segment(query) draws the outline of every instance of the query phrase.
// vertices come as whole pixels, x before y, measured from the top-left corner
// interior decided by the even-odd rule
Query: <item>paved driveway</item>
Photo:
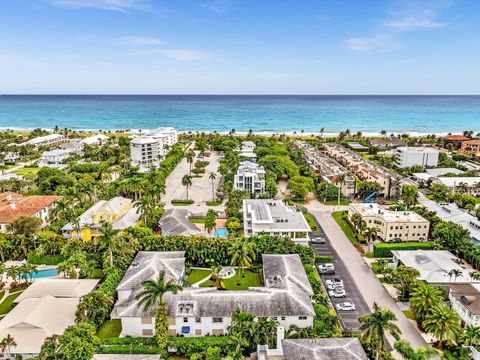
[[[310,210],[311,214],[317,219],[326,235],[330,240],[332,247],[341,257],[350,275],[371,310],[375,301],[379,306],[389,308],[396,316],[398,320],[397,323],[402,332],[401,338],[410,342],[414,348],[423,347],[428,346],[418,331],[406,317],[389,294],[387,292],[377,278],[372,272],[359,253],[350,242],[341,229],[332,217],[330,211],[326,211]],[[394,340],[389,337],[388,339],[391,345],[393,345]]]
[[[205,169],[205,173],[198,177],[192,178],[192,184],[189,188],[189,199],[193,199],[195,203],[187,207],[182,207],[187,209],[194,213],[206,213],[209,207],[205,203],[213,199],[211,181],[209,177],[210,172],[214,172],[218,175],[214,182],[214,192],[218,186],[221,176],[218,172],[219,160],[220,156],[218,152],[212,152],[210,156],[205,158],[205,160],[210,162]],[[182,185],[182,179],[184,175],[189,174],[189,168],[190,166],[185,157],[177,166],[167,178],[166,183],[166,192],[162,199],[165,204],[165,208],[172,208],[171,200],[176,199],[186,199],[186,187]],[[210,207],[220,211],[224,211],[224,204],[216,207]],[[203,160],[197,158],[194,161]]]

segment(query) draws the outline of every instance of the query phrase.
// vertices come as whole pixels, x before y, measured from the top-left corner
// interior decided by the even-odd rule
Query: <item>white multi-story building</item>
[[[38,167],[53,167],[60,168],[65,166],[65,160],[73,155],[81,155],[83,148],[83,144],[79,142],[72,142],[70,143],[66,143],[53,150],[44,152],[38,162]]]
[[[429,231],[430,223],[418,214],[412,211],[391,211],[382,207],[376,203],[353,203],[349,205],[348,217],[351,221],[353,215],[358,213],[365,222],[368,228],[378,228],[377,235],[384,241],[400,240],[405,241],[423,241],[427,240]]]
[[[240,164],[234,177],[234,188],[238,190],[245,190],[252,194],[263,194],[265,190],[265,171],[264,167],[255,163],[249,161],[245,161]]]
[[[451,303],[451,307],[460,317],[465,324],[480,328],[480,284],[449,284],[449,299]]]
[[[236,150],[241,156],[246,158],[252,161],[256,161],[257,160],[257,156],[254,151],[255,151],[256,145],[254,142],[250,141],[243,141],[240,149]]]
[[[275,317],[280,326],[288,328],[291,324],[303,328],[312,326],[315,314],[312,305],[313,292],[298,253],[287,255],[262,255],[265,287],[251,287],[246,290],[219,290],[214,287],[185,287],[176,294],[167,293],[163,296],[167,309],[170,336],[195,336],[226,335],[231,324],[232,315],[237,307],[258,317]],[[155,279],[160,271],[165,271],[166,280],[181,284],[184,277],[185,263],[184,252],[152,252],[140,251],[137,255],[117,288],[118,298],[112,317],[121,319],[122,325],[121,336],[146,337],[153,336],[155,332],[155,307],[146,311],[138,302],[136,297],[143,288],[142,282]]]
[[[134,138],[130,143],[131,161],[132,166],[138,166],[142,172],[152,168],[158,168],[161,162],[168,153],[170,147],[178,141],[178,135],[176,129],[169,127],[165,127],[148,134]]]
[[[24,143],[19,145],[31,145],[36,147],[43,146],[48,146],[57,144],[62,142],[65,141],[65,136],[60,134],[50,134],[48,135],[39,137],[29,140]]]
[[[423,147],[398,147],[394,152],[396,163],[396,165],[400,168],[410,167],[414,166],[429,167],[436,167],[438,163],[439,155],[439,151],[435,149],[431,148]]]
[[[440,177],[432,179],[432,183],[436,183],[445,185],[451,193],[465,193],[476,196],[480,195],[480,177]]]
[[[267,234],[271,236],[277,236],[290,237],[294,242],[304,245],[308,245],[309,237],[311,230],[302,213],[298,211],[292,206],[288,206],[280,200],[266,199],[245,199],[243,202],[243,214],[244,230],[245,236],[253,236],[261,234]]]

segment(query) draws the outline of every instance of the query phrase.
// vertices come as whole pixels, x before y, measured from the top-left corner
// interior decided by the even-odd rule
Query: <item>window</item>
[[[298,319],[301,320],[307,320],[307,316],[299,316]]]
[[[184,323],[188,323],[188,318],[186,317],[184,317],[183,320]]]
[[[282,316],[281,319],[282,320],[284,321],[285,320],[285,316]]]
[[[151,329],[142,329],[142,335],[145,336],[153,336],[153,330]]]
[[[221,317],[214,317],[213,319],[213,323],[221,323],[223,322],[223,318]]]
[[[201,323],[201,318],[197,318],[195,319],[196,323]]]
[[[144,324],[152,324],[152,318],[150,317],[142,317],[141,319],[141,323]]]

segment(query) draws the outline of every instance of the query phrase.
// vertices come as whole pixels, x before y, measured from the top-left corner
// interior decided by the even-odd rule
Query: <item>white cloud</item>
[[[50,3],[55,6],[67,9],[75,9],[90,8],[113,11],[124,12],[128,12],[133,10],[138,11],[152,11],[152,8],[142,0],[49,0]]]
[[[383,26],[394,30],[401,31],[408,31],[424,29],[431,29],[440,28],[448,25],[448,22],[441,22],[436,19],[436,14],[433,10],[429,9],[423,9],[420,13],[388,20],[383,23]]]
[[[152,37],[136,36],[122,36],[124,37],[115,38],[114,43],[121,45],[134,46],[152,46],[161,45],[165,42],[157,38]]]
[[[352,51],[359,52],[366,52],[370,51],[385,52],[392,51],[397,49],[401,46],[394,39],[389,36],[385,34],[378,34],[373,36],[363,37],[356,37],[346,40],[345,44],[348,49]]]
[[[161,49],[157,51],[167,58],[170,59],[182,62],[186,62],[206,60],[212,57],[209,54],[202,51],[191,49]]]

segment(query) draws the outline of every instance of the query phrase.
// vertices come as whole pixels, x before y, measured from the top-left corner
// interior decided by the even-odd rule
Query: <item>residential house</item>
[[[140,168],[140,171],[147,171],[151,168],[158,168],[161,162],[168,153],[170,147],[177,143],[178,139],[177,129],[169,127],[164,127],[145,135],[134,138],[130,143],[131,161],[132,166],[136,166]]]
[[[81,142],[85,145],[101,145],[107,142],[109,138],[106,136],[102,134],[98,134],[82,139]]]
[[[58,148],[49,151],[45,151],[42,155],[38,162],[38,167],[48,167],[61,168],[65,166],[65,163],[68,158],[74,155],[82,155],[83,144],[79,142],[71,142],[60,145]]]
[[[421,166],[422,168],[429,167],[435,167],[438,165],[439,151],[435,149],[431,148],[423,147],[397,147],[394,153],[396,165],[400,168],[403,168],[415,166]]]
[[[48,223],[51,210],[54,208],[55,204],[60,198],[59,196],[51,195],[40,195],[24,196],[20,194],[12,192],[5,192],[0,195],[0,232],[6,232],[7,225],[8,225],[20,217],[25,216],[32,216],[37,217],[42,221],[42,225],[46,226]]]
[[[164,294],[164,301],[167,307],[170,336],[182,335],[187,336],[226,335],[231,324],[232,315],[236,308],[253,314],[258,317],[275,317],[280,325],[287,328],[292,324],[303,328],[312,326],[315,314],[312,303],[313,292],[298,253],[288,255],[262,255],[265,287],[251,287],[247,290],[219,290],[214,287],[185,287],[176,294],[168,293]],[[146,310],[138,304],[136,296],[142,289],[142,283],[157,276],[160,271],[165,271],[167,281],[182,283],[185,267],[184,252],[150,252],[140,251],[137,255],[117,288],[118,298],[112,317],[122,319],[122,336],[142,337],[155,335],[154,320],[156,307]]]
[[[172,208],[166,210],[159,221],[159,226],[162,235],[194,236],[209,236],[206,232],[201,231],[197,226],[189,221],[189,213],[187,209]]]
[[[259,195],[265,193],[265,170],[263,166],[257,164],[250,161],[244,161],[240,163],[240,164],[234,177],[234,189],[241,190],[245,190],[254,195]]]
[[[29,140],[19,145],[31,145],[35,147],[46,146],[50,146],[58,144],[66,140],[65,136],[60,134],[50,134],[48,135],[39,137],[32,139]]]
[[[112,224],[113,229],[118,230],[123,230],[136,225],[141,215],[140,210],[134,206],[133,200],[122,197],[115,197],[107,201],[103,200],[99,201],[86,211],[78,218],[77,223],[69,223],[61,228],[62,233],[65,238],[78,237],[85,241],[93,240],[96,236],[102,235],[100,229],[103,222],[108,222]],[[77,233],[80,228],[80,234]]]
[[[406,266],[411,267],[419,271],[420,274],[418,279],[429,284],[446,285],[455,284],[476,283],[480,283],[480,280],[475,280],[470,277],[470,271],[463,265],[463,261],[448,251],[444,250],[392,250],[393,260],[393,264],[397,266],[402,264]],[[451,270],[458,270],[461,274],[456,277],[452,275]]]
[[[442,141],[443,147],[449,150],[456,150],[460,149],[463,143],[470,140],[470,138],[464,136],[459,134],[453,134],[443,137]]]
[[[241,156],[253,162],[257,161],[257,156],[255,152],[256,144],[252,141],[243,141],[241,145],[241,148],[236,150],[239,154]]]
[[[449,292],[448,296],[450,301],[451,307],[460,317],[463,323],[468,326],[480,327],[480,284],[449,284]]]
[[[46,338],[55,335],[61,335],[68,326],[75,324],[75,314],[81,297],[93,290],[97,284],[99,280],[61,279],[36,279],[33,284],[22,293],[15,301],[16,305],[0,322],[0,340],[8,335],[13,337],[17,345],[11,348],[12,355],[27,358],[38,355]]]
[[[401,146],[405,146],[408,144],[400,138],[393,136],[387,139],[379,138],[373,139],[370,141],[371,145],[379,148],[383,150],[389,149]]]
[[[465,154],[472,155],[480,155],[480,139],[475,139],[471,140],[465,141],[462,144],[460,151]]]
[[[16,163],[20,161],[21,157],[19,153],[11,151],[7,152],[6,152],[3,158],[3,162],[6,163]]]
[[[476,196],[480,195],[480,176],[474,177],[439,177],[432,179],[432,183],[436,183],[445,185],[451,193],[465,193]]]
[[[311,230],[303,214],[292,207],[279,200],[267,199],[245,199],[243,202],[243,212],[244,232],[245,236],[253,236],[263,234],[267,234],[271,236],[277,236],[290,237],[294,242],[304,245],[308,245]]]
[[[354,214],[359,214],[366,224],[367,228],[376,228],[378,231],[377,236],[386,242],[394,240],[409,241],[427,241],[430,225],[429,221],[425,219],[415,212],[411,211],[393,211],[386,209],[375,203],[351,203],[349,206],[348,217],[351,221]]]

